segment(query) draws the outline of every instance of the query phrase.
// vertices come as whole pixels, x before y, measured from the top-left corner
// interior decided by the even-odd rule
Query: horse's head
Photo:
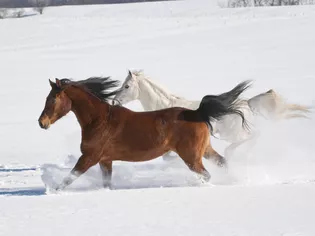
[[[132,101],[135,100],[139,99],[139,95],[140,91],[139,92],[138,74],[130,71],[128,71],[128,74],[121,88],[116,94],[116,95],[113,99],[112,103],[113,105],[117,104],[117,103],[122,105]]]
[[[50,80],[49,81],[51,88],[51,90],[47,97],[44,109],[41,114],[38,120],[40,127],[44,129],[49,129],[50,125],[54,123],[59,119],[67,114],[71,109],[72,102],[71,101],[64,91],[69,85],[70,81],[71,80],[65,79],[56,79],[56,83],[55,83]]]

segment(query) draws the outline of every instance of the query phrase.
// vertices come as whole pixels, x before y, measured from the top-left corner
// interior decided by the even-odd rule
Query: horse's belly
[[[127,153],[125,153],[121,155],[117,155],[115,159],[116,160],[132,162],[139,162],[152,160],[160,156],[161,156],[168,151],[167,149],[157,148],[154,149],[137,151],[135,150],[133,150]]]

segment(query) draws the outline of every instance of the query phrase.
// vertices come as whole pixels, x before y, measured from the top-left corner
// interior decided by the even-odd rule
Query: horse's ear
[[[57,87],[56,83],[55,83],[49,79],[49,81],[51,88],[57,88]]]
[[[56,81],[56,85],[59,89],[60,87],[61,89],[62,85],[61,81],[57,78],[55,79]]]
[[[129,69],[128,71],[128,75],[131,76],[132,76],[132,73]]]

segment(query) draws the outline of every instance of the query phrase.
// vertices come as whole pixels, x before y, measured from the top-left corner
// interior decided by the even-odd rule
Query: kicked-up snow
[[[111,76],[115,79],[124,80],[129,69],[143,69],[151,78],[171,92],[191,100],[200,100],[204,95],[221,93],[229,90],[243,80],[250,79],[254,81],[253,87],[244,94],[248,98],[273,88],[291,102],[311,106],[315,106],[315,69],[314,64],[315,46],[315,6],[307,6],[226,9],[218,7],[215,1],[188,0],[184,1],[108,5],[55,7],[45,9],[44,14],[17,19],[5,19],[0,21],[0,108],[0,235],[162,235],[276,235],[314,235],[315,229],[312,217],[315,210],[314,198],[315,164],[314,145],[315,115],[310,113],[310,119],[293,119],[273,123],[263,120],[259,121],[260,135],[256,143],[247,143],[236,150],[228,159],[228,169],[224,171],[205,159],[204,163],[212,177],[209,184],[202,184],[175,154],[173,161],[162,162],[161,158],[143,163],[115,162],[113,169],[112,190],[102,189],[99,165],[94,166],[62,192],[56,193],[51,190],[71,169],[80,155],[80,128],[74,115],[70,114],[56,123],[48,131],[40,129],[37,120],[44,106],[46,97],[50,89],[48,79],[63,78],[84,79],[91,76]],[[228,143],[211,137],[213,147],[221,154]],[[132,102],[126,106],[137,111],[143,110],[138,102]]]

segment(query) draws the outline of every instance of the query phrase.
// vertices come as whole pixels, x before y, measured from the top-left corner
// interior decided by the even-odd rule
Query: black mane
[[[120,85],[120,81],[116,80],[111,80],[110,77],[91,77],[85,80],[76,81],[72,81],[68,79],[62,79],[61,82],[65,84],[71,84],[84,88],[85,90],[99,99],[104,102],[108,102],[108,100],[118,92],[118,89],[113,91],[108,91],[110,90],[108,89],[115,88]]]

